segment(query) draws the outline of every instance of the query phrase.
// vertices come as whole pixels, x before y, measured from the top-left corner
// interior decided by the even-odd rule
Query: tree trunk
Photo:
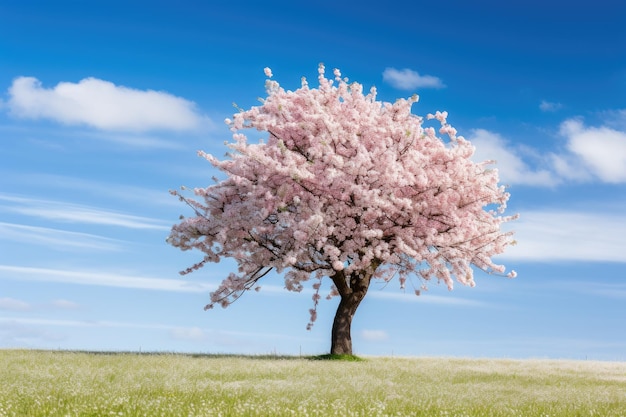
[[[339,293],[341,298],[336,313],[333,324],[331,338],[331,354],[342,355],[352,355],[351,325],[353,317],[359,305],[367,293],[371,279],[372,272],[361,271],[353,273],[348,281],[342,271],[338,271],[332,278]]]

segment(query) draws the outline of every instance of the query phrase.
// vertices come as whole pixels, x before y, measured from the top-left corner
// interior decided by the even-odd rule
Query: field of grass
[[[367,358],[363,361],[338,361],[284,358],[165,354],[121,354],[0,350],[0,417],[79,416],[334,416],[551,416],[626,416],[626,362],[612,362],[529,360],[492,360],[425,358]]]

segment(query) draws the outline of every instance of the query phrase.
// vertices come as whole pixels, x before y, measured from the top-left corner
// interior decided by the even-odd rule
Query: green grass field
[[[561,416],[626,416],[626,362],[526,360],[487,360],[431,358],[367,358],[363,361],[334,361],[297,358],[248,357],[174,354],[84,353],[13,350],[0,350],[0,417],[77,416],[355,416]]]

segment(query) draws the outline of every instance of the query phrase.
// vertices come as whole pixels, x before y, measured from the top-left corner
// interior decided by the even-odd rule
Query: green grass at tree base
[[[332,360],[352,362],[359,362],[365,360],[355,355],[347,354],[322,354],[324,355],[320,355],[312,357],[312,359],[317,360]]]

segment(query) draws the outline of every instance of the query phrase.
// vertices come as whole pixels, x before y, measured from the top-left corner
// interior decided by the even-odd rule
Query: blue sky
[[[626,107],[626,8],[619,1],[571,2],[424,2],[400,1],[387,4],[318,1],[302,6],[290,1],[245,2],[170,2],[112,1],[73,2],[0,1],[0,348],[23,348],[248,353],[316,354],[328,352],[336,299],[321,302],[315,327],[307,332],[312,290],[297,294],[284,291],[280,276],[268,276],[261,291],[248,294],[228,308],[203,311],[209,293],[234,266],[228,261],[182,277],[177,272],[197,261],[199,253],[183,253],[165,243],[169,229],[188,209],[168,194],[168,189],[209,185],[215,172],[195,151],[201,149],[222,157],[231,134],[222,121],[234,113],[233,102],[246,109],[264,95],[264,67],[272,67],[275,79],[286,88],[296,89],[304,75],[314,84],[319,62],[368,87],[375,85],[382,101],[419,94],[420,100],[412,109],[418,115],[447,109],[450,123],[477,146],[476,159],[497,159],[502,182],[510,186],[509,212],[522,215],[513,225],[519,244],[499,259],[520,275],[515,280],[476,273],[477,288],[457,287],[451,292],[435,283],[418,298],[392,282],[385,288],[374,284],[352,323],[355,354],[626,360]]]

